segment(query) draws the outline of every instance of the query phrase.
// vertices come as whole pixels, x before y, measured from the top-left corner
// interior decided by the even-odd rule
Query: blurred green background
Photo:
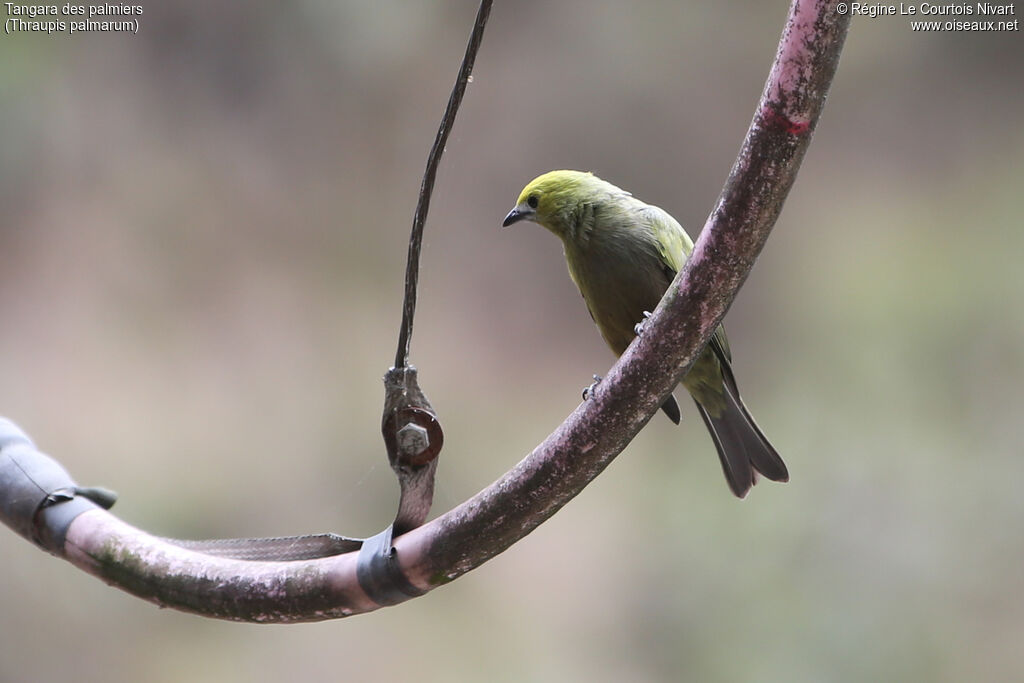
[[[352,680],[721,681],[1008,680],[1021,677],[1024,634],[1024,445],[1024,277],[1020,201],[1024,177],[1024,44],[1019,33],[913,33],[906,18],[855,19],[823,119],[777,228],[727,319],[745,401],[790,465],[790,485],[761,484],[742,504],[729,495],[705,427],[690,409],[681,429],[658,417],[593,485],[535,533],[477,571],[406,605],[346,620],[284,627],[229,624],[153,607],[43,554],[7,530],[0,532],[0,682],[53,680],[191,682],[311,680],[336,669]],[[398,494],[378,436],[383,374],[393,359],[408,233],[423,166],[477,7],[466,0],[289,3],[163,0],[144,4],[140,34],[0,35],[0,408],[81,481],[119,490],[118,516],[153,533],[189,537],[378,531],[392,516]],[[557,240],[535,225],[498,229],[524,182],[551,167],[587,168],[668,210],[696,233],[712,206],[755,108],[787,12],[785,2],[498,1],[438,181],[427,228],[413,361],[447,431],[434,512],[448,510],[504,473],[578,405],[580,389],[612,363],[567,275]]]

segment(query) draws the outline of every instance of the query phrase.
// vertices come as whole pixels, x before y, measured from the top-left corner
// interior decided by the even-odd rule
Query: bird
[[[591,316],[606,343],[617,356],[622,354],[641,330],[639,324],[652,312],[694,248],[692,240],[679,223],[665,210],[639,200],[627,192],[587,171],[556,170],[542,174],[527,184],[502,223],[504,228],[523,221],[539,224],[562,240],[570,276],[582,295]],[[757,425],[741,399],[731,365],[732,358],[724,327],[720,325],[681,383],[691,395],[715,445],[727,483],[737,498],[744,498],[756,482],[758,473],[773,481],[786,482],[790,477],[785,463]],[[682,416],[672,393],[660,408],[676,425]]]

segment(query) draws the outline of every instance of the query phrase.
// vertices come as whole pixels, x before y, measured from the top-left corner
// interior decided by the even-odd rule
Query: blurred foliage
[[[4,532],[0,680],[231,681],[313,679],[337,668],[355,680],[685,680],[718,681],[1009,680],[1021,675],[1024,451],[1018,419],[1024,412],[1024,284],[1019,194],[1024,178],[1021,34],[912,33],[904,18],[856,18],[824,116],[781,221],[728,319],[744,397],[791,467],[792,484],[759,486],[743,504],[729,496],[704,428],[691,412],[679,430],[656,418],[607,472],[550,522],[484,568],[410,604],[335,623],[272,628],[211,622],[128,598]],[[157,534],[199,537],[334,531],[370,535],[389,520],[398,496],[378,434],[381,386],[397,333],[406,242],[422,168],[473,20],[476,3],[457,0],[290,3],[167,0],[146,4],[139,35],[0,36],[0,312],[0,414],[13,418],[82,482],[120,490],[119,516]],[[435,509],[448,509],[493,480],[531,449],[577,404],[580,389],[612,363],[570,283],[555,239],[534,226],[498,229],[524,181],[551,167],[590,168],[699,230],[729,169],[764,81],[786,10],[785,4],[521,0],[496,4],[469,92],[443,163],[427,229],[413,360],[447,430]]]

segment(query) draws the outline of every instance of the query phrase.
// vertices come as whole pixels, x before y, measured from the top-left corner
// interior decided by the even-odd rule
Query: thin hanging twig
[[[417,298],[419,263],[423,230],[428,211],[438,166],[471,75],[492,5],[492,0],[482,0],[457,79],[452,91],[437,134],[429,155],[421,186],[409,244],[402,319],[394,367],[399,368],[408,366],[412,331]]]

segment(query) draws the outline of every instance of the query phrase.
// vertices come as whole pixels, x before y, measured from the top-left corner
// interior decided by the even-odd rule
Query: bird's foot
[[[643,311],[643,319],[638,323],[634,326],[634,331],[637,336],[641,336],[645,328],[646,323],[652,314],[652,313],[648,311]]]
[[[583,389],[582,393],[582,397],[585,402],[594,396],[596,389],[598,385],[602,380],[601,376],[595,374],[593,376],[594,382],[587,387]]]

